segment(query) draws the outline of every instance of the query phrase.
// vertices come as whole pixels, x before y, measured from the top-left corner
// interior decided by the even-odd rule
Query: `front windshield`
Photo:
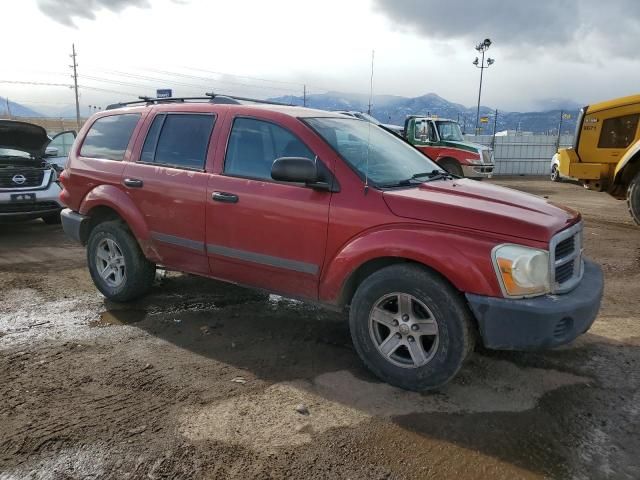
[[[414,176],[440,169],[434,162],[396,136],[373,124],[354,119],[328,118],[308,118],[304,120],[321,136],[363,177],[367,176],[371,184],[382,187],[389,186],[399,186],[410,183],[421,183],[412,181]]]
[[[439,135],[441,140],[448,141],[464,141],[459,124],[455,122],[449,121],[440,121],[436,122]]]

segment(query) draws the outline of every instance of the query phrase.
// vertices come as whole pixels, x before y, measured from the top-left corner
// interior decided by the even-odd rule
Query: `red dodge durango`
[[[426,390],[446,384],[458,371],[478,341],[492,349],[539,349],[568,343],[589,329],[599,310],[604,280],[600,267],[583,257],[582,222],[579,213],[530,194],[450,175],[405,141],[373,124],[335,113],[213,96],[209,99],[146,99],[136,104],[119,104],[92,117],[83,128],[70,153],[68,164],[61,176],[62,223],[66,233],[86,246],[88,267],[97,288],[108,298],[121,303],[143,295],[153,284],[156,265],[257,288],[347,311],[353,342],[362,360],[380,379],[405,389]]]

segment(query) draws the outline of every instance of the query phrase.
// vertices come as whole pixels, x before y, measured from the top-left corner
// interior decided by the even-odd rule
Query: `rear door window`
[[[130,114],[112,115],[100,118],[95,121],[87,133],[80,151],[81,156],[86,157],[113,160],[119,161],[123,159],[126,150],[134,130],[140,118],[140,114]]]
[[[209,142],[215,119],[214,115],[200,114],[162,114],[155,117],[146,137],[140,158],[140,162],[159,164],[174,167],[200,170],[204,169]]]
[[[231,175],[250,178],[271,180],[271,168],[275,159],[282,157],[304,157],[314,160],[315,156],[304,143],[286,129],[272,123],[255,119],[245,118],[237,118],[234,122],[229,139],[225,161],[224,172]]]

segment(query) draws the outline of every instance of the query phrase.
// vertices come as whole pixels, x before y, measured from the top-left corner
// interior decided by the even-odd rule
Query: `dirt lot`
[[[603,309],[591,331],[567,347],[540,353],[477,352],[452,384],[433,394],[408,393],[379,382],[364,369],[351,345],[344,317],[295,302],[177,273],[167,274],[144,300],[128,305],[109,304],[95,291],[85,267],[84,250],[65,239],[60,228],[39,221],[0,226],[0,479],[44,478],[342,478],[361,479],[404,478],[511,479],[515,478],[640,479],[640,229],[631,224],[624,203],[567,183],[514,179],[496,182],[542,195],[581,210],[586,220],[586,254],[603,265],[607,281]],[[301,403],[308,407],[308,416],[295,411]]]

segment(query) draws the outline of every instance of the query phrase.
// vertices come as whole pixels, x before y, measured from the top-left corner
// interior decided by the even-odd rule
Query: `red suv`
[[[275,292],[348,312],[354,346],[368,368],[387,382],[407,389],[422,390],[442,386],[455,375],[479,338],[486,347],[498,349],[537,349],[567,343],[589,329],[597,314],[603,290],[602,269],[582,257],[582,220],[578,213],[529,194],[452,176],[398,137],[370,123],[334,113],[286,106],[249,104],[224,96],[205,101],[149,100],[138,106],[123,104],[94,116],[83,126],[62,176],[63,225],[67,234],[86,245],[89,271],[98,289],[109,299],[122,302],[141,296],[152,287],[156,265]]]

